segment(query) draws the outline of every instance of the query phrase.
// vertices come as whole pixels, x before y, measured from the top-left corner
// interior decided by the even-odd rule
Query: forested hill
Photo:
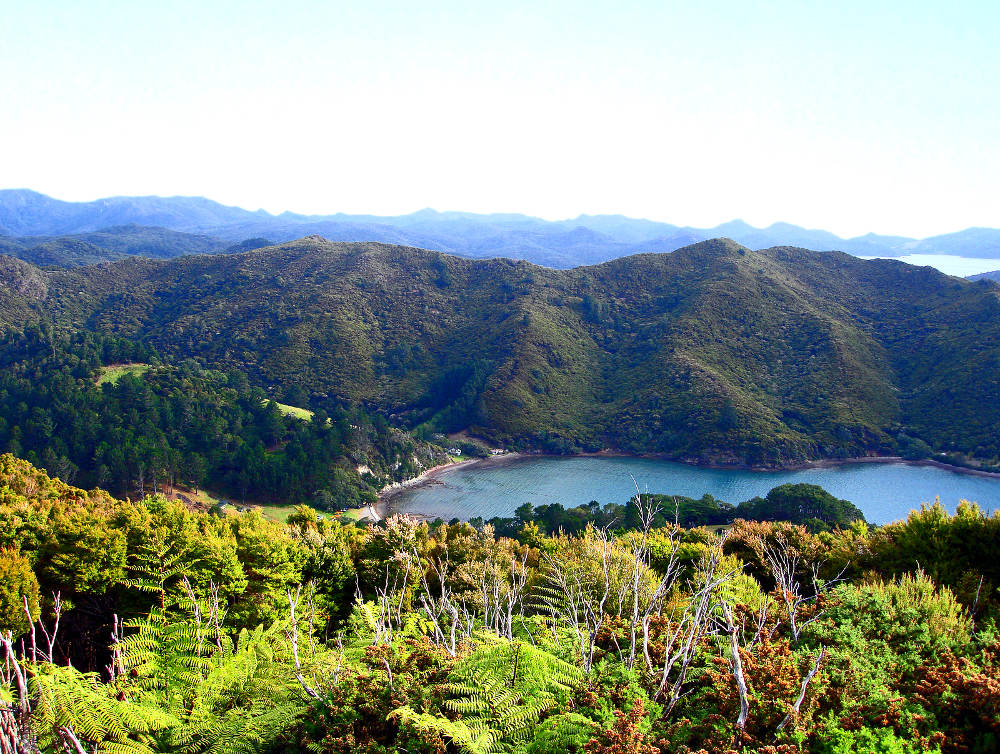
[[[726,240],[705,241],[668,254],[637,255],[592,267],[556,270],[505,260],[474,261],[410,248],[377,244],[334,243],[314,237],[236,255],[186,257],[167,262],[137,259],[75,270],[21,273],[19,278],[37,277],[48,293],[34,307],[59,325],[114,333],[147,342],[171,362],[193,357],[208,367],[245,370],[254,384],[285,390],[300,384],[313,401],[333,398],[365,402],[406,426],[448,431],[466,428],[501,442],[560,451],[613,447],[689,459],[766,464],[876,452],[961,451],[993,463],[1000,452],[995,430],[1000,421],[1000,291],[989,283],[972,283],[901,263],[787,248],[752,251]],[[25,316],[12,304],[10,317]]]
[[[0,235],[0,253],[27,261],[40,266],[73,267],[123,259],[129,256],[137,256],[166,259],[189,254],[231,253],[268,245],[272,243],[263,239],[248,239],[237,244],[204,235],[184,233],[158,227],[132,225],[108,227],[98,231],[69,235],[12,237]]]

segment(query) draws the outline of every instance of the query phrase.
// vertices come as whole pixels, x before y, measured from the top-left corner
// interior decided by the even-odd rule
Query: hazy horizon
[[[0,60],[5,181],[69,200],[90,200],[111,195],[206,195],[230,205],[312,214],[331,211],[397,216],[428,207],[461,207],[470,212],[517,212],[551,220],[603,212],[707,229],[738,216],[757,228],[782,220],[851,237],[869,232],[923,238],[963,228],[999,225],[995,176],[1000,173],[1000,100],[992,96],[1000,71],[992,41],[1000,36],[1000,6],[986,2],[935,4],[848,2],[824,7],[782,0],[762,5],[726,0],[705,4],[656,1],[471,5],[450,0],[415,6],[393,0],[357,4],[180,1],[168,6],[45,0],[7,8]]]
[[[132,195],[119,193],[85,199],[67,199],[31,187],[20,186],[16,187],[0,187],[0,191],[26,191],[40,194],[54,200],[73,203],[86,203],[109,199],[150,198],[167,199],[204,199],[218,204],[251,212],[266,212],[274,218],[286,214],[322,218],[341,215],[390,219],[429,212],[445,215],[451,214],[484,216],[515,215],[557,223],[566,223],[586,217],[621,217],[628,220],[671,224],[679,229],[712,230],[722,225],[742,223],[755,230],[766,230],[776,225],[791,225],[810,231],[831,233],[846,241],[871,235],[899,236],[903,234],[883,234],[867,231],[855,235],[845,236],[823,227],[812,227],[787,219],[778,219],[766,225],[758,225],[736,216],[710,226],[700,226],[689,223],[663,221],[648,217],[632,216],[621,213],[603,212],[582,212],[562,217],[546,217],[522,211],[491,211],[483,212],[451,208],[443,209],[427,206],[396,214],[384,214],[372,212],[345,212],[336,210],[307,213],[291,208],[277,213],[260,206],[228,204],[202,194],[179,194],[175,195],[157,194]],[[969,226],[943,231],[942,235],[980,228],[994,229],[994,226]],[[917,241],[929,237],[910,237]]]

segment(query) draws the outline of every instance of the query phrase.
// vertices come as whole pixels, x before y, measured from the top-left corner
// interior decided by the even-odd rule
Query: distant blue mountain
[[[990,280],[1000,282],[1000,270],[996,270],[968,276],[968,279],[973,281],[984,280]]]
[[[600,262],[640,252],[668,252],[709,238],[726,237],[752,249],[786,246],[842,251],[861,256],[902,256],[910,254],[952,254],[971,257],[1000,258],[1000,229],[975,228],[922,240],[870,234],[846,240],[824,230],[812,230],[782,222],[758,229],[738,219],[712,228],[693,228],[615,215],[582,215],[571,220],[550,221],[519,214],[479,214],[425,210],[402,216],[273,214],[231,207],[200,197],[115,197],[80,203],[60,201],[30,190],[0,190],[0,235],[12,237],[77,236],[115,227],[150,226],[199,236],[198,241],[174,239],[170,249],[220,251],[241,240],[266,238],[279,242],[316,234],[334,241],[375,241],[427,248],[475,258],[504,256],[554,267],[569,267]],[[148,255],[173,256],[166,252]]]

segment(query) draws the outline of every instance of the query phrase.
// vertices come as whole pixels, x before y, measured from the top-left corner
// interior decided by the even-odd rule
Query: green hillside
[[[18,327],[37,321],[42,302],[47,296],[48,286],[45,274],[35,267],[19,259],[0,254],[0,329],[5,329],[10,326]]]
[[[235,503],[299,504],[304,502],[324,509],[370,505],[383,485],[408,479],[447,460],[444,449],[416,439],[360,407],[319,412],[277,404],[239,372],[206,370],[189,359],[177,365],[164,364],[147,346],[111,336],[80,332],[67,337],[47,327],[29,326],[22,332],[0,335],[0,452],[11,452],[41,466],[65,482],[100,487],[119,495],[134,497],[151,492],[180,490],[189,498],[205,487]]]
[[[573,270],[554,270],[507,260],[474,261],[405,247],[309,239],[230,256],[188,257],[167,262],[133,259],[110,265],[44,273],[50,292],[41,309],[62,325],[108,332],[146,341],[171,362],[191,357],[212,368],[238,369],[280,397],[300,387],[314,405],[360,402],[387,414],[398,424],[442,430],[469,429],[494,441],[559,451],[613,447],[703,461],[763,464],[923,448],[916,437],[938,450],[960,451],[992,462],[1000,453],[994,429],[1000,422],[1000,291],[898,262],[787,248],[752,251],[726,240],[704,242],[667,254],[646,254]]]

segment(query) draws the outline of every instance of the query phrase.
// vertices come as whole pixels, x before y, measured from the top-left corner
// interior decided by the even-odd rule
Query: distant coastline
[[[816,468],[830,468],[846,465],[871,463],[875,464],[890,463],[898,463],[915,466],[930,466],[962,474],[1000,479],[1000,473],[951,464],[933,459],[907,459],[901,456],[865,456],[836,459],[823,459],[771,466],[716,464],[674,459],[665,456],[618,454],[609,454],[624,457],[660,458],[701,468],[728,470],[761,471],[795,471]]]

